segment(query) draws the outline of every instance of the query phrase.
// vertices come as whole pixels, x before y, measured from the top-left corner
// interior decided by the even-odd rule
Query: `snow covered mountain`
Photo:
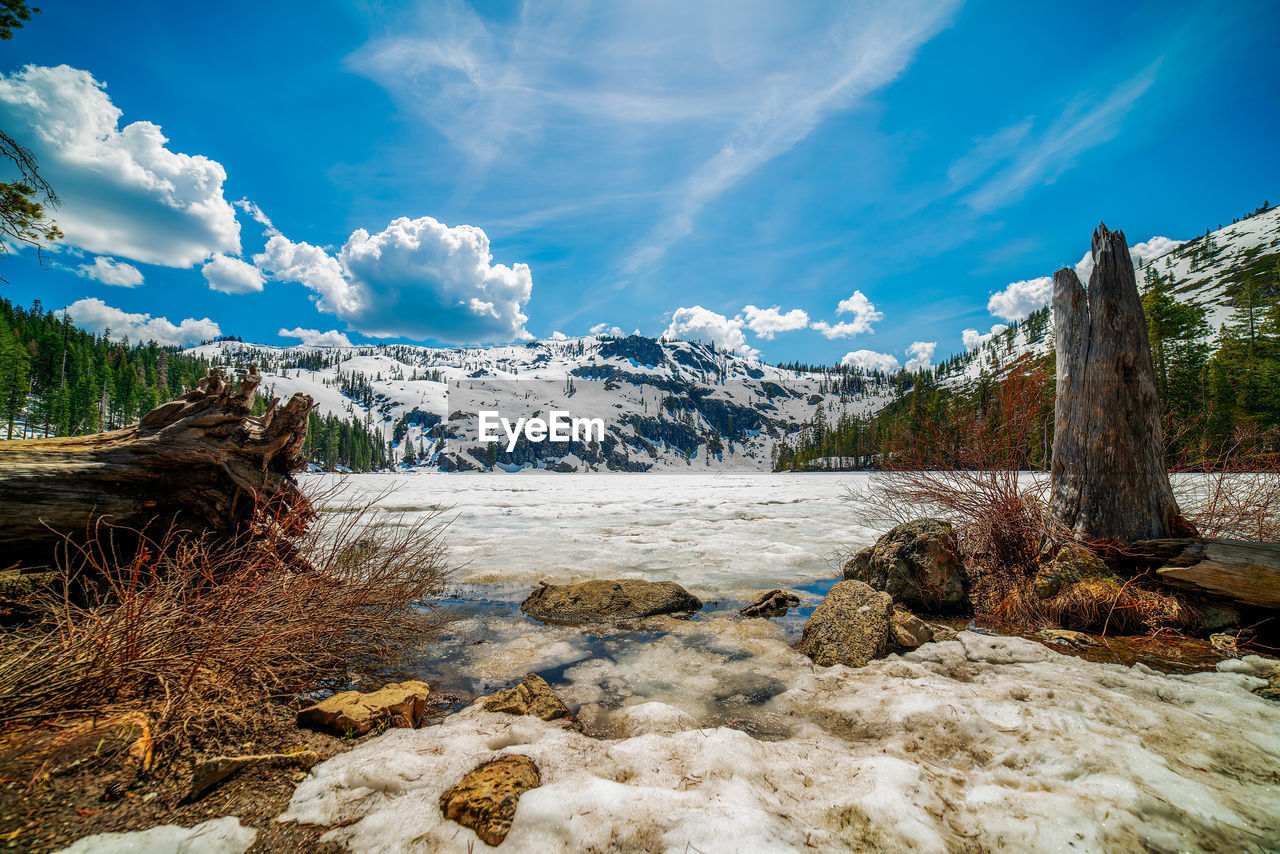
[[[1264,289],[1280,287],[1280,206],[1253,214],[1227,226],[1186,242],[1168,242],[1170,249],[1146,258],[1135,253],[1135,270],[1140,289],[1151,275],[1156,274],[1171,282],[1172,293],[1180,301],[1193,303],[1204,308],[1211,339],[1217,336],[1222,326],[1231,322],[1240,292],[1252,284]],[[1016,323],[994,327],[990,333],[972,337],[973,348],[939,365],[937,374],[944,385],[955,386],[967,384],[984,372],[995,374],[1027,354],[1043,355],[1053,348],[1051,309],[1046,306]],[[1087,257],[1075,269],[1087,284],[1091,262]]]
[[[769,470],[774,443],[796,433],[821,405],[829,420],[875,412],[892,398],[889,378],[845,366],[825,372],[796,371],[766,365],[698,343],[630,337],[589,336],[482,348],[434,348],[399,345],[339,347],[270,347],[225,340],[194,348],[191,352],[232,368],[258,364],[265,394],[284,398],[298,391],[313,396],[321,413],[356,420],[394,444],[395,458],[444,471],[538,468],[573,471],[717,470]],[[510,450],[505,435],[495,444],[479,442],[478,417],[481,408],[545,417],[555,409],[604,419],[609,427],[603,440],[568,443],[531,442],[523,434]]]

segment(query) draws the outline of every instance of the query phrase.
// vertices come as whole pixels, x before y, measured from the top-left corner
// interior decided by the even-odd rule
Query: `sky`
[[[407,343],[472,346],[607,331],[710,341],[766,361],[925,368],[1045,303],[1053,270],[1079,263],[1100,220],[1152,254],[1280,198],[1280,53],[1280,5],[1273,2],[1018,4],[952,0],[876,2],[353,2],[106,3],[46,1],[42,13],[0,47],[0,127],[31,149],[63,202],[53,215],[67,237],[40,259],[29,248],[0,256],[0,296],[62,311],[87,328],[185,346],[223,334],[265,344]]]

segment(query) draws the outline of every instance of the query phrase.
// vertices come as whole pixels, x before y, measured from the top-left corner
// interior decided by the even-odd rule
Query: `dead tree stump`
[[[1164,454],[1161,417],[1144,314],[1125,234],[1099,226],[1092,238],[1093,269],[1087,293],[1072,268],[1060,269],[1054,276],[1053,307],[1056,336],[1056,383],[1055,428],[1051,474],[1051,505],[1054,518],[1080,536],[1123,543],[1194,534],[1180,512],[1171,489]]]
[[[261,376],[253,365],[236,387],[221,369],[214,369],[182,398],[159,406],[131,427],[95,435],[0,442],[0,567],[50,565],[58,545],[67,537],[87,537],[99,523],[154,534],[171,527],[197,534],[237,536],[256,520],[259,508],[270,506],[276,518],[310,518],[311,509],[292,475],[306,462],[301,455],[313,402],[307,395],[294,395],[282,408],[274,399],[263,416],[250,415]]]

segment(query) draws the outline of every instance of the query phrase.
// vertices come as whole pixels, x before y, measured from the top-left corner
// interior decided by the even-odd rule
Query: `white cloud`
[[[937,342],[930,342],[916,341],[907,347],[905,352],[910,357],[905,366],[908,371],[917,372],[932,367],[932,360],[937,347]]]
[[[589,334],[599,336],[622,337],[626,337],[625,332],[618,326],[602,322],[594,325],[589,329]]]
[[[144,280],[142,273],[134,266],[106,256],[97,256],[92,265],[86,264],[79,265],[75,270],[79,275],[96,280],[108,285],[122,287],[135,287],[142,284]]]
[[[805,328],[809,322],[809,315],[801,309],[794,309],[784,313],[776,306],[763,309],[750,304],[743,308],[746,328],[765,340],[772,340],[778,332],[791,331]]]
[[[1171,239],[1163,236],[1155,236],[1146,241],[1130,246],[1130,255],[1136,270],[1143,263],[1162,256],[1186,242]],[[1091,275],[1094,265],[1090,249],[1086,251],[1078,263],[1073,267],[1082,282],[1087,284]]]
[[[568,340],[568,336],[564,333],[557,330],[552,332],[549,340],[556,341],[561,341]]]
[[[992,326],[990,332],[986,333],[980,333],[975,329],[966,329],[962,331],[962,342],[967,351],[973,351],[984,345],[994,337],[1009,329],[1007,325],[997,323]]]
[[[270,219],[257,204],[245,198],[242,199],[234,203],[234,206],[247,214],[254,220],[264,227],[264,234],[269,237],[280,234]]]
[[[811,328],[819,332],[830,340],[839,337],[846,337],[873,332],[872,324],[883,319],[883,313],[876,310],[874,304],[860,291],[856,291],[849,297],[840,301],[837,307],[837,314],[854,314],[854,320],[833,324],[823,321],[817,321],[811,324]]]
[[[64,245],[157,265],[181,268],[193,266],[216,252],[240,253],[239,225],[233,208],[221,193],[226,174],[220,163],[200,155],[191,156],[169,150],[159,126],[143,120],[119,127],[122,111],[114,105],[101,84],[89,72],[65,66],[45,67],[30,65],[8,76],[0,75],[0,127],[29,146],[39,160],[42,174],[62,198],[54,219],[65,234]]]
[[[435,4],[430,12],[392,27],[350,58],[351,66],[379,83],[463,151],[477,171],[515,159],[548,164],[569,196],[600,192],[601,177],[619,185],[633,175],[637,185],[617,189],[644,192],[661,203],[655,226],[631,255],[629,268],[652,262],[691,230],[698,212],[764,164],[794,147],[830,116],[893,81],[909,65],[917,48],[945,26],[958,4],[949,0],[810,4],[799,10],[780,4],[603,3],[586,6],[525,4],[512,25],[482,16],[463,4]],[[563,168],[566,143],[574,150],[571,169]]]
[[[317,306],[322,312],[340,315],[358,309],[358,301],[345,277],[340,263],[323,249],[304,242],[294,243],[282,235],[277,234],[270,237],[262,253],[253,256],[253,261],[259,268],[279,281],[295,282],[303,285],[317,294]]]
[[[877,371],[888,373],[896,372],[900,367],[899,360],[892,355],[864,349],[847,353],[842,359],[841,364],[848,366],[857,366],[868,372]]]
[[[752,358],[758,358],[759,352],[748,346],[743,331],[744,321],[741,317],[730,318],[696,305],[692,307],[681,307],[674,312],[671,323],[661,336],[666,339],[675,340],[710,342],[722,349],[737,352]]]
[[[219,325],[208,318],[197,319],[187,318],[176,325],[162,317],[154,317],[150,314],[130,313],[107,305],[101,300],[94,298],[86,298],[73,303],[65,309],[77,326],[96,333],[103,333],[109,329],[111,338],[117,340],[127,337],[134,342],[154,341],[158,344],[172,346],[189,346],[218,337],[221,333]]]
[[[230,294],[244,294],[262,291],[264,286],[263,274],[258,268],[239,259],[219,254],[202,267],[202,273],[211,289]]]
[[[1018,321],[1030,313],[1048,304],[1052,297],[1053,278],[1048,276],[1010,283],[1005,289],[992,294],[986,307],[990,313],[1005,320]]]
[[[348,336],[336,330],[322,331],[298,327],[293,330],[282,328],[277,332],[278,336],[300,339],[305,346],[341,347],[348,347],[352,346]]]

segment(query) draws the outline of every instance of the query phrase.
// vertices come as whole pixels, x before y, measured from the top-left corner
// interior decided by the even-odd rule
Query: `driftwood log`
[[[1242,604],[1280,610],[1280,544],[1247,542],[1219,539],[1170,538],[1137,542],[1131,551],[1160,563],[1155,573],[1160,580],[1172,585],[1230,599]]]
[[[1181,515],[1169,481],[1165,460],[1160,412],[1143,309],[1125,235],[1100,225],[1092,237],[1093,270],[1087,292],[1072,268],[1061,269],[1054,275],[1053,308],[1056,337],[1056,384],[1055,427],[1051,474],[1051,509],[1056,520],[1080,536],[1124,543],[1196,533]]]
[[[295,395],[282,406],[274,399],[262,416],[250,415],[261,377],[254,365],[234,385],[223,371],[215,368],[182,398],[159,406],[128,428],[93,435],[0,442],[0,567],[49,565],[63,538],[90,536],[101,523],[154,534],[172,527],[197,534],[237,535],[253,522],[257,508],[269,506],[282,518],[291,514],[309,517],[310,507],[292,475],[304,462],[301,454],[313,401],[306,395]]]

